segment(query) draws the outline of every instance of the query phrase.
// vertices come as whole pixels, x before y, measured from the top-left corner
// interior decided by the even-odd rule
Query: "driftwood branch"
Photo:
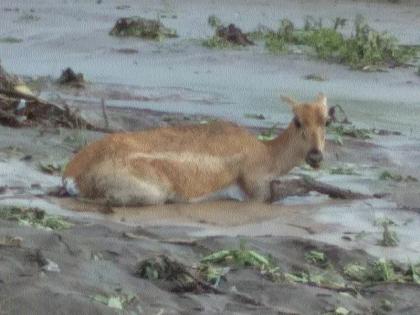
[[[107,116],[106,127],[104,128],[93,125],[80,116],[78,112],[70,109],[67,105],[62,106],[42,100],[34,96],[24,94],[17,91],[9,91],[0,88],[0,124],[12,127],[20,127],[34,123],[45,125],[49,125],[75,129],[80,129],[80,128],[108,133],[115,131],[109,129],[108,117]],[[25,100],[26,107],[19,112],[19,114],[16,113],[17,106],[22,99]],[[19,120],[19,116],[24,116],[27,123],[23,123]]]
[[[327,195],[331,198],[336,199],[358,199],[381,198],[385,196],[384,194],[375,194],[371,195],[352,191],[348,189],[344,189],[328,184],[320,182],[308,177],[302,177],[304,178],[293,179],[282,181],[278,180],[271,182],[271,200],[272,202],[280,200],[285,198],[289,196],[302,196],[306,195],[311,191],[315,191],[319,193]]]

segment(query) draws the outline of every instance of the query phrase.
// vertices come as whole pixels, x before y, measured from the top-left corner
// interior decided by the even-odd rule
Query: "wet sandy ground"
[[[132,9],[116,10],[114,1],[91,2],[46,0],[37,2],[4,0],[0,4],[0,36],[14,36],[24,39],[20,44],[0,44],[2,64],[11,72],[32,76],[57,76],[67,65],[83,73],[92,83],[84,90],[59,89],[48,81],[40,87],[41,96],[79,108],[90,121],[101,124],[100,97],[106,98],[112,127],[125,130],[137,130],[165,124],[206,120],[208,115],[231,119],[250,126],[267,127],[280,120],[282,127],[291,119],[286,107],[278,105],[278,97],[282,92],[300,98],[310,98],[321,89],[330,97],[330,104],[341,103],[355,125],[400,130],[403,136],[378,136],[366,141],[345,138],[343,147],[329,141],[325,166],[317,173],[301,168],[294,170],[294,174],[307,174],[327,183],[365,193],[390,192],[386,198],[355,201],[337,201],[316,193],[305,197],[291,197],[274,204],[224,202],[124,209],[119,207],[110,214],[97,213],[100,207],[70,199],[45,196],[48,190],[60,184],[60,175],[46,175],[39,170],[39,162],[66,162],[80,144],[99,138],[102,134],[75,130],[13,129],[0,127],[0,187],[9,187],[0,193],[0,204],[39,207],[50,213],[66,216],[76,224],[73,228],[61,231],[44,231],[0,220],[0,236],[10,235],[24,238],[21,248],[0,246],[0,314],[75,314],[113,314],[121,312],[91,300],[97,294],[119,295],[133,294],[137,297],[123,312],[131,314],[324,314],[341,306],[355,314],[420,314],[417,285],[385,283],[366,289],[356,297],[303,284],[272,283],[252,269],[234,270],[220,286],[227,292],[238,292],[254,299],[257,303],[241,300],[231,293],[221,295],[210,293],[200,294],[167,292],[152,282],[134,277],[134,266],[139,260],[163,252],[191,267],[210,251],[237,247],[240,239],[245,239],[249,247],[267,255],[272,255],[285,272],[307,267],[303,257],[308,250],[315,249],[326,252],[336,270],[341,271],[346,263],[366,261],[382,257],[403,263],[420,261],[420,184],[379,180],[379,174],[384,170],[420,178],[420,131],[417,121],[420,111],[420,80],[411,69],[393,69],[386,73],[367,73],[353,72],[342,66],[322,63],[298,55],[270,56],[260,47],[236,51],[212,51],[201,47],[197,39],[211,35],[211,29],[205,24],[210,13],[250,31],[261,22],[274,27],[279,19],[286,16],[299,24],[307,13],[317,12],[326,19],[342,16],[352,19],[361,10],[375,28],[393,32],[405,43],[419,44],[420,10],[418,4],[398,5],[340,1],[323,1],[315,5],[310,1],[262,1],[221,3],[200,1],[150,2],[126,1]],[[153,18],[157,14],[174,15],[178,18],[161,18],[165,24],[178,30],[181,38],[158,43],[108,37],[107,33],[118,16],[135,14]],[[386,217],[393,220],[400,240],[398,247],[378,246],[383,231],[375,222]],[[44,271],[34,257],[38,251],[59,266],[60,272]],[[350,166],[360,175],[330,175],[330,169],[336,166]],[[315,72],[325,74],[330,80],[322,83],[303,80],[303,75]],[[260,122],[245,118],[244,113],[261,113],[268,118]],[[135,48],[139,53],[130,55],[115,52],[119,48]],[[385,299],[393,302],[393,309],[386,312],[380,307]],[[22,20],[18,18],[26,14],[38,16],[40,20]],[[190,244],[176,244],[173,240],[187,240]],[[125,238],[127,232],[137,235],[135,239]],[[4,11],[17,6],[20,11]]]

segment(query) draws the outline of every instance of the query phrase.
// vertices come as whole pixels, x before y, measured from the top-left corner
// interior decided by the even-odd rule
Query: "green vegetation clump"
[[[335,167],[330,169],[330,174],[335,175],[361,175],[355,171],[354,170],[354,169],[350,167],[346,167],[345,166],[341,167]]]
[[[127,307],[130,303],[136,299],[135,295],[130,294],[128,295],[125,294],[121,295],[112,295],[102,294],[98,294],[94,296],[91,296],[92,301],[98,302],[103,304],[111,308],[122,310]]]
[[[236,45],[228,41],[227,40],[216,35],[213,36],[207,39],[203,40],[202,45],[208,48],[221,49],[229,49],[234,48],[237,46]]]
[[[253,250],[246,249],[244,242],[240,242],[240,249],[223,250],[217,251],[201,259],[200,274],[206,279],[212,279],[218,283],[221,277],[225,275],[230,270],[225,267],[229,268],[234,267],[238,268],[245,267],[252,267],[257,269],[265,276],[272,280],[280,279],[282,276],[278,268],[271,260],[271,259]],[[214,266],[221,266],[226,268],[218,268]]]
[[[287,19],[283,19],[279,28],[277,31],[267,30],[262,34],[261,31],[253,33],[254,38],[261,38],[265,40],[265,45],[268,51],[272,53],[281,53],[287,50],[288,45],[301,45],[311,47],[316,57],[321,59],[349,65],[354,69],[371,70],[375,70],[379,67],[388,66],[399,66],[405,64],[416,55],[415,48],[404,46],[400,46],[396,38],[386,32],[380,32],[376,31],[368,25],[363,17],[359,15],[356,18],[353,33],[349,38],[339,31],[345,24],[347,20],[340,18],[336,19],[332,27],[327,27],[323,25],[322,20],[317,21],[311,17],[307,17],[305,21],[305,25],[303,29],[296,29],[293,23]]]
[[[70,228],[73,224],[69,223],[60,217],[46,214],[45,211],[38,208],[24,208],[12,206],[8,207],[4,207],[0,208],[0,219],[3,219],[13,221],[17,221],[18,224],[32,226],[32,227],[50,230],[58,230]]]
[[[324,265],[327,261],[326,255],[322,252],[314,250],[311,250],[305,254],[305,260],[310,263],[320,265]]]
[[[19,38],[14,37],[10,37],[11,36],[7,37],[1,37],[0,39],[0,43],[8,43],[12,44],[17,43],[21,43],[23,40]]]
[[[208,18],[208,23],[211,27],[215,28],[219,28],[218,27],[222,26],[222,22],[221,22],[220,18],[215,15],[210,15]]]
[[[394,247],[398,245],[399,241],[399,239],[397,233],[390,228],[391,223],[385,222],[382,223],[383,231],[382,238],[379,242],[379,245],[386,247]]]
[[[365,140],[367,139],[371,139],[373,134],[372,130],[367,129],[363,128],[358,128],[351,124],[331,123],[327,128],[327,132],[333,137],[333,141],[338,144],[343,145],[343,137],[345,136],[353,138]]]
[[[267,130],[260,133],[257,137],[258,140],[263,141],[269,141],[275,139],[277,136],[277,129],[278,125],[276,124],[274,124],[271,128]]]
[[[418,182],[418,179],[410,175],[405,177],[399,174],[392,173],[388,171],[384,171],[379,175],[379,179],[382,180],[390,180],[398,182],[403,182],[401,181],[408,182]]]
[[[363,283],[386,282],[411,282],[419,284],[416,281],[420,271],[420,264],[414,265],[410,265],[409,269],[403,270],[402,268],[398,268],[391,262],[383,258],[381,258],[365,266],[363,266],[357,263],[353,263],[347,264],[344,268],[344,275],[351,280]]]
[[[126,37],[137,37],[145,39],[157,40],[161,40],[165,38],[170,38],[177,37],[177,34],[175,30],[165,27],[160,21],[156,20],[147,19],[139,17],[127,17],[118,19],[116,23],[112,29],[109,34],[113,36]]]

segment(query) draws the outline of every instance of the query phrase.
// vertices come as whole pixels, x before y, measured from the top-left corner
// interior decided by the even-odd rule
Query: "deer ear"
[[[288,104],[294,111],[295,108],[298,104],[298,102],[290,97],[286,96],[281,95],[281,100]]]
[[[322,93],[319,93],[316,98],[316,101],[320,104],[327,107],[327,100],[326,96]]]

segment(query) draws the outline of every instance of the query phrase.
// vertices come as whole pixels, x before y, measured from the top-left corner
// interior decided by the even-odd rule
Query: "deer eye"
[[[294,117],[293,121],[295,125],[297,128],[301,128],[302,124],[301,126],[301,123],[297,117]]]

